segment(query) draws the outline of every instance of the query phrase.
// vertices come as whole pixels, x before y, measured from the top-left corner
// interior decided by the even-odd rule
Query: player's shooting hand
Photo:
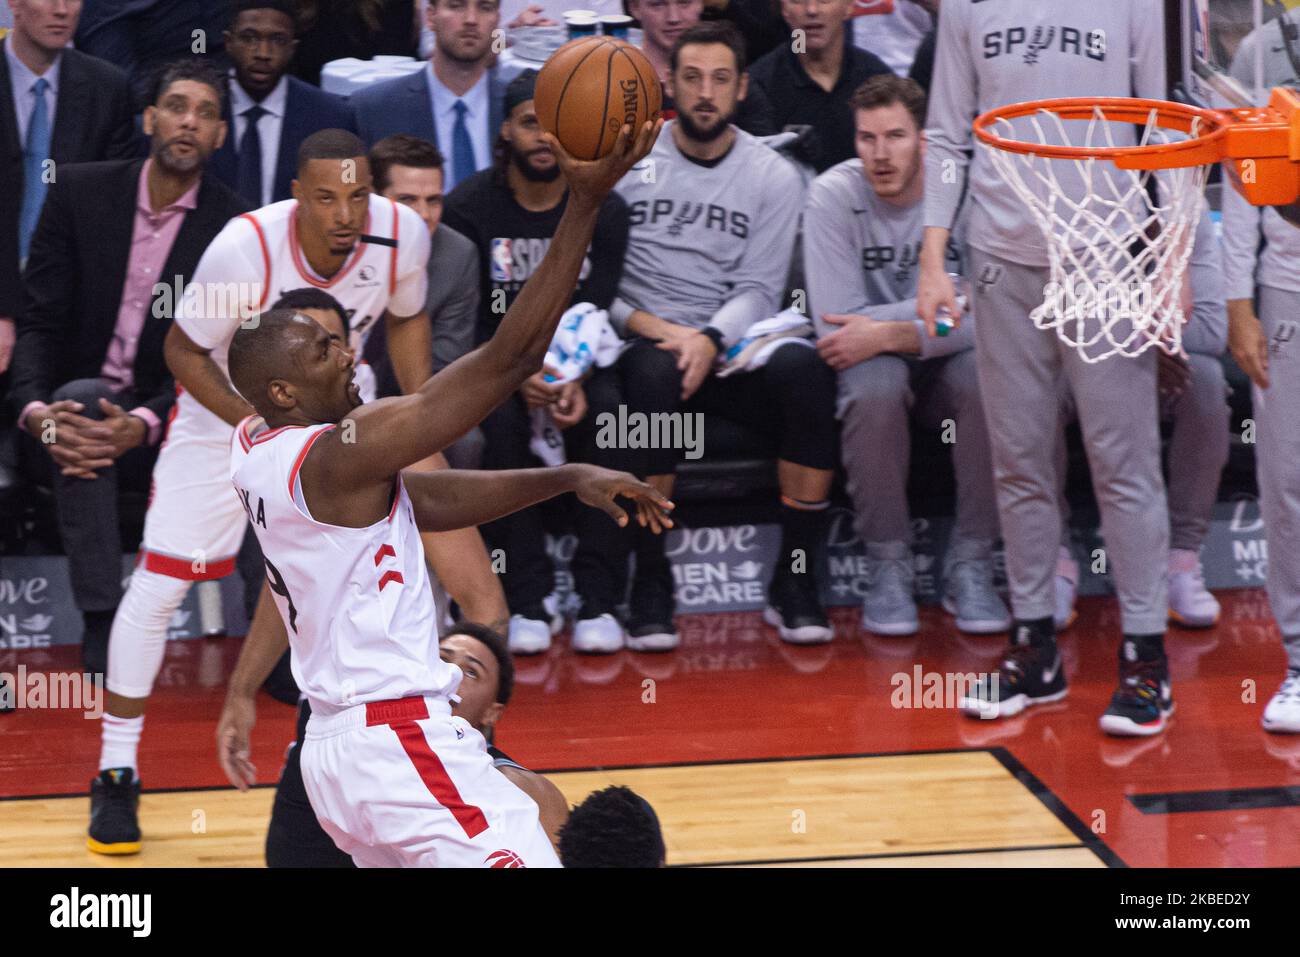
[[[657,490],[629,473],[615,471],[591,465],[582,464],[573,466],[576,472],[574,490],[580,500],[589,506],[600,508],[621,526],[627,526],[628,514],[614,501],[617,496],[635,501],[638,523],[658,534],[674,526],[668,513],[676,506]]]
[[[681,400],[686,401],[696,392],[713,369],[718,350],[711,338],[700,332],[694,332],[684,337],[660,344],[659,348],[666,348],[677,354],[677,369],[682,372]]]
[[[961,311],[957,303],[953,282],[945,270],[926,266],[923,262],[919,275],[917,295],[917,316],[924,322],[927,335],[931,337],[937,336],[937,315],[941,307],[946,307],[953,319],[955,327]]]
[[[251,732],[256,722],[256,707],[254,698],[235,695],[228,695],[217,725],[216,735],[219,764],[233,786],[243,792],[256,781],[256,769],[250,759],[250,746]]]
[[[1248,301],[1234,301],[1229,303],[1229,328],[1228,345],[1233,358],[1255,385],[1262,389],[1269,388],[1269,372],[1268,341],[1261,324]]]
[[[560,395],[551,410],[553,421],[558,428],[565,429],[577,424],[586,416],[588,409],[588,404],[581,381],[576,380],[562,385]]]
[[[613,188],[634,165],[649,154],[663,126],[662,116],[650,121],[634,132],[629,124],[624,125],[612,151],[600,159],[590,161],[578,160],[568,153],[551,133],[543,133],[543,139],[553,152],[572,193],[598,205],[603,202]]]
[[[547,376],[554,378],[558,377],[557,371],[548,366],[544,366],[542,371],[530,376],[521,387],[520,391],[529,409],[550,406],[560,399],[563,387],[559,382],[547,381]]]

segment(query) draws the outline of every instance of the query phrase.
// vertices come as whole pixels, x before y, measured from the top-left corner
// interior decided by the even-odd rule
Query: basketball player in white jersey
[[[1264,708],[1261,725],[1269,732],[1300,734],[1300,431],[1296,424],[1300,419],[1300,230],[1300,205],[1262,209],[1252,206],[1233,189],[1223,189],[1224,251],[1228,277],[1229,347],[1240,368],[1252,379],[1252,410],[1256,423],[1256,468],[1268,550],[1267,595],[1281,635],[1287,661],[1283,683]]]
[[[258,410],[234,430],[230,476],[262,546],[272,590],[289,633],[294,675],[313,708],[301,757],[308,799],[327,834],[360,866],[554,866],[558,862],[532,800],[493,768],[482,735],[450,711],[462,672],[437,654],[434,599],[429,586],[419,533],[476,525],[569,490],[626,525],[628,516],[613,500],[620,495],[636,501],[638,522],[657,532],[669,526],[670,501],[631,475],[585,466],[479,472],[404,470],[463,435],[537,372],[572,292],[602,203],[619,178],[650,150],[663,122],[625,129],[613,153],[601,160],[578,163],[548,136],[570,186],[570,198],[548,253],[487,343],[450,365],[411,394],[362,405],[353,378],[354,362],[315,321],[288,311],[271,311],[240,327],[230,344],[229,366],[234,385]]]
[[[1159,454],[1156,354],[1088,363],[1052,331],[1036,330],[1027,315],[1043,302],[1049,277],[1046,245],[1031,212],[995,171],[986,146],[972,142],[971,117],[1004,104],[1064,96],[1165,98],[1163,8],[1157,0],[997,0],[949,0],[939,21],[936,66],[927,121],[926,215],[917,311],[933,335],[938,307],[958,311],[944,260],[945,247],[967,188],[971,205],[969,241],[977,360],[995,473],[1014,623],[999,682],[980,685],[962,704],[967,714],[999,718],[1067,695],[1067,687],[1054,630],[1054,577],[1061,534],[1054,460],[1061,378],[1066,380],[1077,404],[1101,512],[1107,558],[1121,605],[1120,683],[1099,725],[1117,736],[1161,733],[1174,709],[1163,642],[1168,607],[1166,577],[1169,529]],[[1081,184],[1069,163],[1056,169],[1066,192],[1081,196]],[[1132,143],[1130,129],[1116,129],[1116,146]]]
[[[226,373],[226,350],[237,325],[289,291],[306,285],[327,290],[349,311],[353,345],[357,350],[372,323],[385,319],[397,378],[407,390],[417,387],[431,372],[431,334],[425,309],[429,231],[414,211],[372,193],[365,148],[355,136],[342,130],[322,130],[302,142],[293,197],[232,219],[207,248],[179,302],[164,349],[180,393],[153,475],[153,488],[137,565],[113,624],[99,775],[93,780],[89,849],[106,854],[136,853],[141,846],[136,814],[139,790],[137,755],[146,704],[162,662],[169,622],[193,582],[229,575],[245,531],[245,513],[228,492],[231,427],[253,411],[232,388]]]

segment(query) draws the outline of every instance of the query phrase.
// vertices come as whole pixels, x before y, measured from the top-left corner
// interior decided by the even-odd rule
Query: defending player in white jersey
[[[1236,361],[1252,380],[1252,409],[1256,424],[1256,463],[1261,509],[1268,547],[1267,592],[1287,658],[1284,682],[1265,707],[1261,723],[1268,732],[1300,734],[1300,430],[1296,424],[1300,419],[1300,231],[1300,204],[1272,209],[1252,207],[1232,189],[1225,187],[1223,207],[1224,249],[1228,277],[1229,347]],[[1266,243],[1259,253],[1261,233]]]
[[[355,136],[342,130],[322,130],[302,142],[293,198],[232,219],[206,249],[188,287],[177,297],[175,321],[165,342],[166,359],[178,383],[178,400],[153,475],[153,488],[137,565],[112,626],[99,775],[93,780],[89,848],[100,853],[121,854],[139,851],[137,754],[146,704],[162,662],[170,619],[194,582],[230,574],[246,528],[243,507],[228,494],[230,429],[253,410],[232,388],[226,372],[228,344],[238,325],[290,290],[307,285],[328,290],[348,310],[355,347],[373,322],[385,319],[397,377],[408,391],[427,378],[431,370],[431,333],[425,312],[429,234],[416,212],[372,193],[365,148]]]
[[[253,401],[258,413],[235,429],[230,476],[262,546],[271,586],[291,640],[294,676],[313,708],[302,753],[303,778],[313,808],[327,834],[361,866],[509,866],[558,864],[533,801],[494,769],[481,734],[450,712],[461,671],[437,655],[434,600],[428,582],[419,533],[476,525],[569,490],[626,525],[627,515],[613,501],[620,494],[636,501],[639,522],[657,531],[669,526],[670,501],[632,476],[587,466],[478,472],[404,470],[463,435],[538,370],[572,292],[601,204],[622,174],[649,152],[662,122],[625,130],[610,157],[578,163],[548,136],[570,186],[570,198],[546,258],[518,296],[491,340],[437,374],[412,394],[362,405],[353,380],[353,359],[316,322],[288,311],[273,311],[240,328],[230,344],[229,368],[238,393]]]
[[[1163,642],[1167,612],[1166,568],[1169,537],[1165,492],[1160,467],[1155,350],[1138,357],[1089,363],[1053,333],[1034,328],[1027,315],[1044,301],[1049,274],[1046,246],[1031,212],[997,174],[984,144],[975,144],[971,162],[972,116],[1004,104],[1065,96],[1165,98],[1164,22],[1158,0],[999,0],[995,2],[949,0],[940,19],[935,74],[927,123],[926,218],[917,311],[933,334],[938,307],[959,311],[943,259],[951,228],[969,185],[970,257],[979,377],[990,437],[1014,619],[1012,639],[998,683],[981,684],[962,705],[968,715],[1010,716],[1030,705],[1062,699],[1068,692],[1053,625],[1055,569],[1061,533],[1054,460],[1060,380],[1065,378],[1077,403],[1101,512],[1103,537],[1121,608],[1120,683],[1100,723],[1104,731],[1122,736],[1160,733],[1174,709]],[[1082,195],[1077,170],[1061,170],[1061,186],[1072,195]],[[1116,130],[1116,146],[1133,143],[1129,129]]]

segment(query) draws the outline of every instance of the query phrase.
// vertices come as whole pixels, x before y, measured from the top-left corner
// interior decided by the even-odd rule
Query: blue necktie
[[[452,137],[452,175],[451,189],[476,171],[475,158],[471,138],[465,120],[468,108],[462,100],[457,100],[454,105],[456,116]]]
[[[258,105],[254,105],[241,113],[246,120],[245,131],[239,142],[237,162],[236,191],[241,197],[259,207],[263,204],[262,156],[258,120],[269,112]]]
[[[31,88],[35,98],[27,128],[27,134],[23,157],[23,187],[22,204],[19,225],[19,260],[25,262],[47,190],[47,185],[43,177],[45,160],[49,158],[51,134],[47,104],[44,95],[49,86],[47,79],[38,78]]]

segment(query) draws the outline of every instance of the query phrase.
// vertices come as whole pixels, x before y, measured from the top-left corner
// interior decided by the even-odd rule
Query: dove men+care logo
[[[51,627],[55,619],[46,609],[33,607],[47,605],[49,584],[48,577],[36,575],[0,578],[0,650],[20,650],[46,648],[51,646]]]
[[[738,607],[752,607],[764,601],[768,571],[759,556],[771,553],[770,543],[763,541],[759,526],[745,525],[675,529],[668,533],[665,554],[671,562],[677,602],[681,610],[702,611],[727,610]],[[761,532],[772,532],[772,528],[763,528]]]

